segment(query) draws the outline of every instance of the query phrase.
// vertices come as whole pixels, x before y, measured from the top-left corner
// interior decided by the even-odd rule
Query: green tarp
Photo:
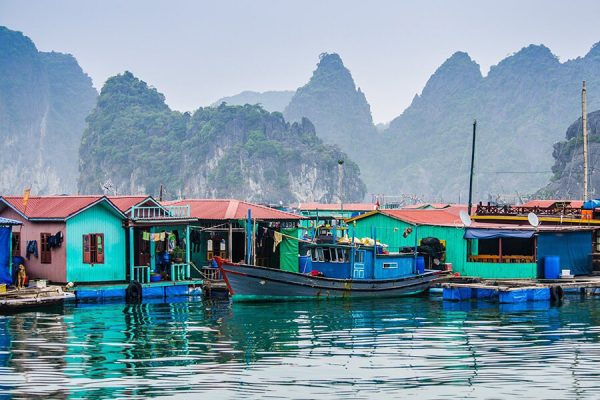
[[[298,272],[298,228],[285,229],[285,228],[280,231],[284,235],[280,247],[280,269],[285,271]]]

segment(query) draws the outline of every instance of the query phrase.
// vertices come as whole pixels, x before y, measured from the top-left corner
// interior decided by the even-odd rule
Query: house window
[[[467,244],[467,260],[471,262],[500,263],[535,263],[536,240],[535,237],[527,238],[521,238],[501,237],[490,239],[468,239]]]
[[[20,232],[13,232],[12,235],[12,255],[15,256],[20,256],[21,252],[21,237]]]
[[[42,264],[51,264],[52,261],[50,245],[49,244],[49,239],[52,235],[49,233],[41,233],[40,236],[40,260]]]
[[[83,235],[83,263],[92,264],[104,264],[104,248],[105,250],[104,234],[95,233],[93,234]]]
[[[398,268],[398,264],[395,262],[393,263],[383,263],[383,269],[391,269]]]

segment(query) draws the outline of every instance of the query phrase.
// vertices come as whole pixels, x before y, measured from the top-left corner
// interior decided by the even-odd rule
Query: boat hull
[[[393,297],[410,295],[422,292],[430,287],[431,283],[441,276],[438,271],[427,271],[423,274],[387,280],[355,280],[320,277],[256,266],[223,262],[220,267],[230,293],[234,299],[258,300],[263,299],[278,299],[287,300],[311,298],[355,298],[378,297]]]

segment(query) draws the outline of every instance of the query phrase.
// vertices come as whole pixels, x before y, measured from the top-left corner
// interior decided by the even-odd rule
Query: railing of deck
[[[572,218],[581,218],[582,212],[581,208],[577,208],[566,206],[548,208],[534,207],[529,207],[505,205],[489,205],[478,204],[476,210],[476,216],[526,216],[532,212],[539,216],[553,217],[560,216]]]
[[[189,280],[191,276],[190,271],[190,264],[186,263],[173,263],[170,267],[170,277],[171,281],[178,281]],[[151,267],[149,266],[134,266],[133,271],[133,280],[137,281],[141,283],[150,283]]]
[[[133,280],[137,281],[141,283],[146,283],[150,282],[150,267],[148,266],[134,266],[133,269],[134,277],[133,275]]]
[[[190,218],[190,209],[189,205],[184,205],[180,206],[165,206],[161,207],[155,206],[133,206],[131,212],[131,218],[134,220],[146,220],[177,219],[181,219]]]
[[[190,279],[190,264],[186,263],[182,263],[178,264],[172,263],[170,269],[171,267],[171,280],[173,281],[177,281],[186,280]]]

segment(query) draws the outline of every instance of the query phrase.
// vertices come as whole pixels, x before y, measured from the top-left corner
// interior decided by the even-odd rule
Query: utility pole
[[[589,200],[589,186],[588,178],[589,180],[588,166],[589,162],[588,157],[588,150],[587,127],[587,102],[586,83],[587,82],[583,81],[582,94],[582,134],[583,140],[584,174],[584,201]]]
[[[342,193],[343,189],[343,167],[344,161],[345,160],[342,159],[338,160],[338,190],[340,206],[341,211],[343,212],[343,197]]]
[[[476,135],[476,127],[477,123],[475,119],[473,123],[472,146],[471,162],[470,173],[469,191],[468,204],[468,215],[470,216],[471,214],[472,202],[472,197],[473,175],[475,155]]]

